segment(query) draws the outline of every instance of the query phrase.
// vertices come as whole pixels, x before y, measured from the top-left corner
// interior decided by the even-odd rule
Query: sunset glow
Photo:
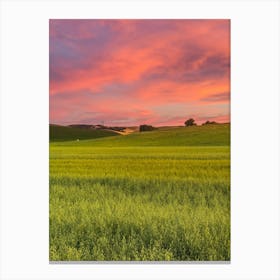
[[[146,123],[157,126],[170,125],[183,125],[186,119],[192,117],[199,124],[205,121],[229,122],[230,116],[229,106],[230,100],[230,20],[50,20],[50,123],[66,125],[71,124],[101,124],[119,126],[132,126]]]

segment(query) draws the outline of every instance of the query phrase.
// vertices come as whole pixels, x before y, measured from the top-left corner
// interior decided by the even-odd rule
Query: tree
[[[155,130],[155,126],[154,128],[153,126],[144,124],[145,125],[140,125],[139,130],[141,132],[146,131],[150,131]]]
[[[185,121],[185,126],[192,126],[196,125],[195,120],[192,118],[189,119]]]
[[[201,125],[204,125],[217,124],[215,121],[209,121],[207,120],[206,122]]]

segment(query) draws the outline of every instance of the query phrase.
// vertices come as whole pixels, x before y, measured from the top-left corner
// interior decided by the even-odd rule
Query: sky
[[[206,121],[229,122],[230,118],[230,21],[222,19],[212,20],[73,20],[56,20],[50,20],[49,58],[50,62],[49,76],[50,82],[50,123],[63,125],[76,124],[102,124],[110,126],[131,126],[145,124],[150,124],[155,126],[176,125],[183,125],[188,118],[194,118],[198,125]]]

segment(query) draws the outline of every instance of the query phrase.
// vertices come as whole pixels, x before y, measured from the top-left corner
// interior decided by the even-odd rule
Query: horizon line
[[[49,123],[49,125],[64,126],[69,126],[73,125],[80,126],[78,125],[91,126],[96,126],[113,127],[138,127],[142,125],[150,125],[156,127],[184,127],[186,126],[182,124],[174,125],[155,125],[147,123],[145,123],[137,125],[106,125],[98,123],[97,124],[79,123],[62,124],[54,123]],[[226,122],[219,122],[213,121],[215,125],[216,124],[231,124],[231,122],[230,121]],[[201,126],[206,122],[200,124],[196,124],[192,126]]]

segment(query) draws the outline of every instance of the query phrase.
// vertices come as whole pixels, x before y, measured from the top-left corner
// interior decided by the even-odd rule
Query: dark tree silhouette
[[[216,124],[218,123],[214,121],[209,121],[207,120],[206,122],[201,125],[205,125]]]
[[[140,133],[141,132],[146,131],[150,131],[155,130],[155,126],[154,128],[153,126],[144,124],[145,125],[140,125],[139,128]]]
[[[185,126],[192,126],[196,125],[195,120],[192,118],[189,119],[185,121]]]

